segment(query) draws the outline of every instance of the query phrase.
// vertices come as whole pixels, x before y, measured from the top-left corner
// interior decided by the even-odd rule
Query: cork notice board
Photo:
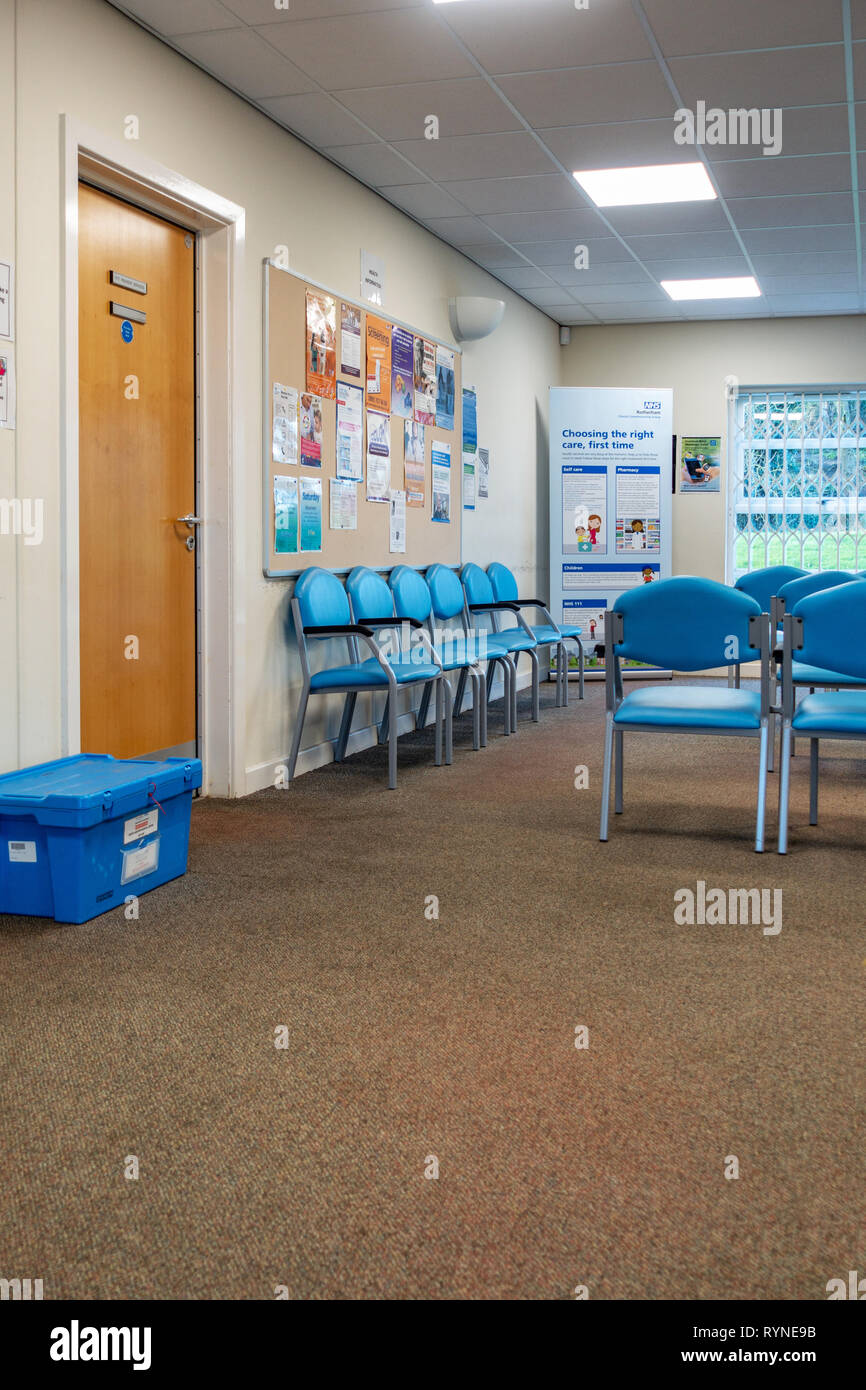
[[[336,400],[323,399],[321,468],[273,462],[273,388],[275,382],[303,393],[306,389],[306,290],[331,296],[336,302],[336,378],[366,389],[366,306],[264,261],[263,502],[263,568],[266,578],[293,578],[312,565],[344,573],[359,563],[383,570],[402,563],[422,569],[437,562],[457,567],[461,561],[462,483],[461,353],[452,346],[392,317],[384,310],[369,306],[374,316],[455,352],[454,428],[450,431],[428,423],[425,430],[425,462],[424,507],[406,506],[406,554],[390,552],[389,505],[366,500],[366,482],[357,482],[357,530],[330,530],[329,480],[336,477]],[[322,483],[322,551],[275,552],[274,477],[319,478]],[[446,523],[432,521],[431,447],[434,439],[451,445],[451,521]],[[361,374],[359,378],[340,373],[340,329],[343,303],[361,311]],[[391,488],[404,491],[404,419],[391,415]],[[366,429],[363,458],[366,478]]]

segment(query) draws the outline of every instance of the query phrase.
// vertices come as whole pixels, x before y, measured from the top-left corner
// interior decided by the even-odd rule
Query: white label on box
[[[36,841],[8,841],[8,856],[10,862],[25,863],[37,863]]]
[[[121,851],[123,858],[123,869],[121,877],[122,884],[149,874],[157,869],[159,858],[159,836],[140,848]]]
[[[124,822],[124,841],[125,845],[143,838],[157,830],[158,820],[158,807]]]

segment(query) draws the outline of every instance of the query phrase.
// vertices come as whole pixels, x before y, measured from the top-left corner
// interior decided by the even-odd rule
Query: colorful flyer
[[[654,465],[617,465],[615,471],[616,503],[616,553],[641,552],[660,553],[660,470]]]
[[[354,305],[342,302],[341,307],[341,333],[340,374],[356,378],[361,377],[361,324],[362,310]]]
[[[335,399],[336,363],[336,301],[329,296],[306,290],[306,386],[308,391],[326,399]]]
[[[300,481],[300,550],[308,552],[320,552],[322,548],[322,479],[301,476]]]
[[[605,465],[568,464],[562,464],[562,550],[564,554],[582,553],[600,555],[606,553],[607,469]]]
[[[450,430],[454,428],[455,410],[455,353],[441,346],[436,347],[436,406],[435,423],[438,428]]]
[[[402,554],[406,553],[406,492],[398,490],[391,490],[389,511],[390,553]]]
[[[385,321],[368,314],[366,324],[367,366],[367,410],[390,416],[391,408],[391,325]]]
[[[300,398],[300,461],[302,465],[310,467],[322,467],[323,415],[321,398],[304,392]]]
[[[462,457],[463,471],[463,510],[475,510],[476,494],[476,454],[464,453]]]
[[[477,429],[477,394],[475,389],[471,387],[464,387],[462,391],[462,426],[463,440],[462,445],[464,454],[476,454],[478,442]]]
[[[298,462],[298,415],[299,393],[291,388],[274,381],[272,395],[272,462],[282,466],[296,466]]]
[[[363,480],[364,394],[361,387],[338,381],[337,387],[336,430],[336,477],[358,481]]]
[[[717,437],[683,437],[681,444],[681,458],[680,493],[695,492],[716,493],[720,492],[720,472],[721,439]]]
[[[367,413],[367,485],[366,498],[368,502],[386,503],[390,502],[391,482],[390,441],[390,416]]]
[[[435,423],[436,394],[436,364],[435,345],[422,337],[416,337],[414,343],[414,416],[416,421],[425,425]]]
[[[274,547],[277,554],[297,553],[298,549],[298,478],[283,476],[275,476],[273,480],[275,541]]]
[[[442,523],[450,523],[451,517],[451,447],[449,442],[433,440],[431,452],[432,494],[432,521]]]
[[[404,472],[407,506],[414,507],[423,507],[425,503],[425,426],[408,420],[404,422]]]
[[[395,325],[392,332],[391,371],[392,392],[391,397],[391,414],[404,419],[411,419],[413,415],[413,349],[414,343],[413,334]]]
[[[477,489],[477,497],[485,499],[489,497],[489,484],[490,454],[488,448],[479,448],[477,452],[478,466]]]
[[[329,525],[331,530],[357,530],[357,485],[355,481],[345,478],[329,478],[330,492]]]

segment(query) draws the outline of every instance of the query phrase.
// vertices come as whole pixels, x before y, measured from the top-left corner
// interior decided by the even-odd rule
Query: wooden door
[[[195,514],[195,253],[192,233],[82,183],[79,187],[79,433],[81,750],[128,757],[160,752],[194,753],[196,745],[196,558],[194,546],[199,529],[177,519]],[[145,324],[112,312],[112,303],[147,315]],[[112,272],[138,283],[139,287],[112,283]]]

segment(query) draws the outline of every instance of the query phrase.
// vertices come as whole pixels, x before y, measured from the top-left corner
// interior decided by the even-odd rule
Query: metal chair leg
[[[469,671],[472,693],[473,735],[473,749],[477,751],[481,745],[481,706],[482,696],[479,673],[474,669]]]
[[[378,739],[379,745],[383,745],[387,740],[389,736],[390,724],[390,718],[391,698],[389,693],[386,699],[381,720],[379,726]]]
[[[395,689],[389,698],[388,749],[389,771],[389,789],[395,789],[397,784],[397,745],[398,703]]]
[[[457,718],[462,714],[464,701],[467,676],[467,671],[465,667],[459,671],[458,681],[454,701],[454,717]]]
[[[620,728],[615,733],[615,814],[622,814],[623,806],[623,732]]]
[[[444,720],[443,703],[443,684],[444,678],[440,676],[435,681],[436,690],[435,699],[435,763],[437,767],[442,765],[443,724]]]
[[[444,704],[443,716],[445,743],[445,763],[449,766],[453,764],[453,711],[454,703],[452,689],[446,676],[442,677]]]
[[[529,653],[531,664],[531,702],[532,718],[533,722],[539,722],[539,681],[540,671],[539,660],[537,651],[530,651]]]
[[[787,853],[790,767],[791,729],[789,724],[783,723],[780,757],[778,837],[778,853],[783,854]]]
[[[771,728],[768,723],[763,723],[760,737],[758,802],[757,812],[755,848],[756,852],[763,852],[764,846],[767,778],[768,748],[768,741],[772,736]]]
[[[349,692],[346,696],[340,730],[335,751],[335,761],[340,763],[344,760],[357,698],[357,692]]]
[[[818,787],[819,765],[819,742],[818,738],[812,738],[810,743],[810,826],[818,825]]]
[[[600,841],[605,842],[608,838],[608,831],[611,771],[614,737],[613,715],[609,712],[606,717],[601,809],[600,828]]]
[[[416,718],[416,730],[422,730],[426,727],[429,711],[429,706],[432,688],[432,682],[427,682],[424,687],[421,700]]]
[[[310,691],[308,686],[304,686],[300,695],[294,730],[288,770],[289,781],[293,780],[299,751],[307,705]]]
[[[578,663],[579,679],[578,686],[579,700],[584,700],[585,656],[582,640],[577,638],[578,656]]]

